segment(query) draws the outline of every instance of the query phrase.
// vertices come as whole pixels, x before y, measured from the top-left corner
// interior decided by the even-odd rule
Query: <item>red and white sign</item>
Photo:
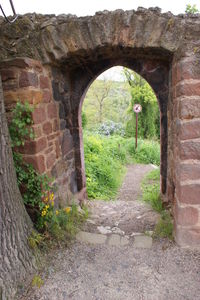
[[[133,109],[135,113],[138,113],[142,111],[142,106],[139,104],[134,104]]]

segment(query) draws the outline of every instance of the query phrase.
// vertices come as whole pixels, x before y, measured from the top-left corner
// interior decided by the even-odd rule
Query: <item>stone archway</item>
[[[17,98],[24,99],[28,98],[30,103],[37,103],[37,110],[33,117],[35,123],[34,127],[38,134],[37,138],[31,145],[27,144],[24,150],[26,159],[33,162],[38,170],[42,164],[41,172],[49,172],[54,175],[59,186],[60,194],[73,194],[85,187],[85,183],[82,138],[80,123],[80,114],[83,98],[90,84],[101,72],[115,65],[122,65],[134,70],[144,77],[150,84],[154,90],[158,99],[161,113],[161,164],[162,190],[165,200],[173,204],[176,240],[180,245],[200,247],[200,219],[199,198],[200,184],[199,180],[200,168],[200,153],[199,149],[200,127],[200,69],[199,65],[200,53],[199,35],[200,31],[198,16],[174,16],[170,13],[161,14],[159,9],[153,8],[148,10],[140,8],[136,11],[121,11],[97,13],[96,16],[79,18],[69,15],[52,16],[32,15],[21,16],[15,25],[11,27],[0,19],[0,56],[4,95],[8,107]]]

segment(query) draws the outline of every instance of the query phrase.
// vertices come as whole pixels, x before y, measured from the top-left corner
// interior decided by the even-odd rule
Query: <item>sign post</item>
[[[138,113],[142,111],[142,106],[139,104],[134,104],[133,109],[136,114],[136,129],[135,144],[135,150],[137,147],[137,141],[138,127]]]

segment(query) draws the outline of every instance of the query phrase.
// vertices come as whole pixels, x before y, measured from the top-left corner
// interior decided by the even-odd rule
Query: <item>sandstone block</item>
[[[36,107],[32,113],[32,117],[34,124],[39,124],[45,121],[46,119],[46,115],[45,108],[43,107],[37,107],[37,109]]]
[[[5,103],[8,104],[16,103],[18,101],[31,103],[29,104],[37,104],[41,102],[42,100],[42,92],[40,91],[24,89],[20,89],[16,91],[5,91],[4,94]]]
[[[175,229],[176,235],[175,233],[175,237],[177,244],[183,247],[189,247],[198,248],[199,250],[200,244],[200,227],[196,228],[187,228],[179,226],[178,225]]]
[[[23,156],[24,159],[27,163],[32,164],[36,171],[38,171],[40,173],[44,173],[45,171],[45,159],[43,155],[34,156],[36,155],[32,156]]]
[[[21,153],[26,154],[35,154],[40,152],[46,148],[47,146],[47,142],[46,137],[42,137],[38,139],[33,141],[29,141],[25,142],[25,143],[24,147],[20,147],[20,149],[19,149]]]
[[[180,163],[177,167],[177,176],[181,181],[188,180],[192,180],[199,179],[200,177],[200,163],[194,162],[190,162],[192,163]]]
[[[176,195],[180,203],[191,204],[196,205],[200,205],[200,183],[182,184],[178,183],[176,189]]]
[[[182,160],[191,159],[200,159],[200,153],[199,148],[200,150],[200,139],[196,139],[194,140],[188,140],[181,142],[180,142],[178,147],[179,149],[179,153],[180,157]]]
[[[19,87],[26,87],[30,86],[37,87],[38,85],[38,78],[37,74],[32,72],[22,71],[19,77]]]
[[[192,82],[187,83],[183,82],[179,83],[176,87],[176,95],[177,97],[182,96],[196,96],[200,95],[200,81],[194,80],[194,82],[190,81]]]
[[[28,58],[19,57],[19,58],[10,59],[4,60],[5,61],[1,62],[0,67],[3,68],[13,67],[22,68],[32,68],[38,70],[36,71],[40,71],[42,70],[42,66],[40,62],[36,60]]]
[[[69,131],[65,131],[63,134],[62,141],[61,145],[62,155],[64,155],[71,151],[72,149],[73,151],[73,140],[71,134],[70,135]]]
[[[48,118],[53,119],[51,118],[56,118],[57,116],[57,107],[55,103],[50,103],[47,108],[47,110]]]
[[[52,123],[48,121],[44,123],[42,129],[43,127],[43,133],[47,135],[51,133],[52,133]]]
[[[49,79],[47,76],[41,75],[40,78],[40,88],[43,89],[49,89],[50,88]]]
[[[51,102],[52,98],[52,96],[51,92],[47,90],[48,91],[43,91],[43,103],[47,103]]]
[[[179,110],[178,114],[181,120],[182,119],[186,119],[199,118],[200,116],[200,97],[198,96],[194,96],[196,97],[190,97],[186,98],[184,97],[179,103]]]
[[[51,152],[51,153],[47,155],[46,159],[46,163],[47,169],[50,169],[54,164],[56,160],[56,156],[55,152]]]
[[[192,120],[188,120],[180,123],[179,126],[179,135],[181,140],[192,139],[196,138],[200,138],[200,119],[196,119]]]
[[[18,71],[11,69],[2,69],[0,72],[1,74],[2,82],[13,79],[17,79],[18,75]]]
[[[199,215],[199,210],[196,208],[188,206],[188,207],[181,208],[180,206],[176,205],[175,208],[175,215],[176,223],[179,225],[185,226],[189,226],[194,225],[198,223]]]

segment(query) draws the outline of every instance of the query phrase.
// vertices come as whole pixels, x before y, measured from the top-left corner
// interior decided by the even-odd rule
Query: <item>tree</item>
[[[17,286],[21,281],[22,283],[27,274],[34,268],[34,261],[33,256],[28,244],[28,237],[32,230],[32,224],[23,204],[21,195],[18,188],[15,171],[13,163],[12,152],[10,143],[10,139],[8,131],[4,105],[1,78],[0,76],[0,242],[0,299],[14,299]]]
[[[199,13],[199,11],[196,6],[197,5],[193,5],[187,4],[185,11],[186,14],[194,14]]]
[[[126,134],[129,136],[135,135],[135,114],[133,111],[133,105],[137,103],[141,104],[142,108],[142,112],[139,114],[138,121],[138,135],[143,138],[155,137],[159,137],[159,128],[160,118],[159,109],[156,97],[151,87],[141,76],[137,74],[133,71],[125,69],[124,73],[130,86],[131,98],[130,104],[127,112],[129,116],[129,120],[127,121],[126,128]]]
[[[104,112],[104,108],[105,100],[108,99],[109,93],[111,89],[112,82],[107,80],[104,77],[104,80],[96,80],[91,86],[88,92],[87,97],[91,99],[92,100],[92,104],[97,112],[98,118],[97,122],[102,123],[103,121]]]

